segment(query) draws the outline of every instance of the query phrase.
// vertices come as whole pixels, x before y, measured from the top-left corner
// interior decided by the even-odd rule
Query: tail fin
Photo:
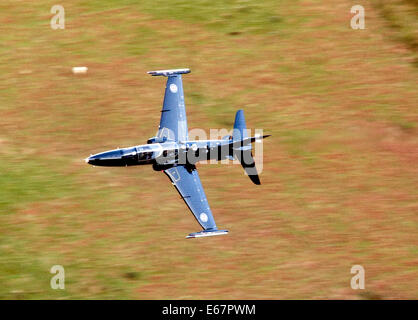
[[[259,185],[261,184],[260,181],[252,154],[251,150],[252,148],[251,143],[251,139],[247,139],[248,137],[245,119],[243,110],[238,110],[236,114],[234,125],[233,133],[232,137],[234,142],[233,147],[233,154],[237,157],[244,169],[246,173],[254,184]]]
[[[235,119],[233,131],[233,140],[235,141],[239,141],[244,139],[248,137],[247,132],[245,119],[243,110],[238,110],[236,114]]]

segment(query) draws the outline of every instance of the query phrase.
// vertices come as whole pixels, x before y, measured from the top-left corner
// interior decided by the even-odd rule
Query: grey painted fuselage
[[[232,159],[233,153],[232,147],[234,141],[228,137],[227,139],[213,140],[201,140],[182,142],[168,141],[161,143],[152,143],[125,148],[121,148],[100,153],[91,156],[86,159],[87,163],[97,166],[105,166],[116,167],[140,165],[152,164],[155,170],[162,170],[177,165],[193,165],[199,161],[216,159],[217,160]]]

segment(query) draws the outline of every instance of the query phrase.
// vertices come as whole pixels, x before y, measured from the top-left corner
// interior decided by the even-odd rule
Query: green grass
[[[127,8],[137,10],[144,10],[157,18],[169,20],[178,20],[189,23],[197,23],[202,24],[210,29],[233,35],[249,32],[256,33],[275,32],[279,28],[288,26],[288,15],[284,13],[291,6],[296,6],[299,2],[283,1],[278,2],[270,0],[259,3],[255,1],[239,0],[230,1],[224,0],[218,0],[212,1],[204,0],[200,0],[192,2],[183,0],[176,0],[168,2],[163,0],[151,1],[146,0],[140,2],[128,0],[123,1],[117,0],[115,1],[82,1],[80,4],[90,11],[94,12],[119,8]]]
[[[73,182],[71,177],[59,174],[51,170],[51,167],[45,159],[41,160],[35,157],[22,157],[19,155],[13,155],[12,158],[1,155],[0,162],[0,170],[2,173],[0,176],[0,188],[2,191],[0,195],[0,212],[4,215],[14,213],[18,208],[22,208],[25,204],[33,202],[42,201],[58,197],[64,197],[69,191]]]

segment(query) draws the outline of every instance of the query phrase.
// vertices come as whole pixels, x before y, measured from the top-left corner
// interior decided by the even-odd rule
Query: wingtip
[[[170,69],[162,70],[148,71],[147,74],[149,74],[153,76],[168,76],[178,74],[187,74],[191,72],[192,71],[188,68],[183,68],[181,69]]]
[[[226,235],[230,232],[227,230],[219,230],[205,231],[205,230],[203,231],[192,233],[186,236],[186,239],[197,238],[213,236],[224,235]]]

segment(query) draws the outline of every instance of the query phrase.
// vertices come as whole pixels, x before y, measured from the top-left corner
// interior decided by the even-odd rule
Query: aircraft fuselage
[[[87,163],[96,166],[118,167],[129,166],[152,164],[155,170],[162,170],[178,164],[188,165],[193,164],[199,161],[208,160],[222,160],[232,157],[232,139],[222,139],[220,140],[201,140],[182,142],[169,141],[161,143],[153,143],[125,148],[120,148],[96,154],[85,159]]]

